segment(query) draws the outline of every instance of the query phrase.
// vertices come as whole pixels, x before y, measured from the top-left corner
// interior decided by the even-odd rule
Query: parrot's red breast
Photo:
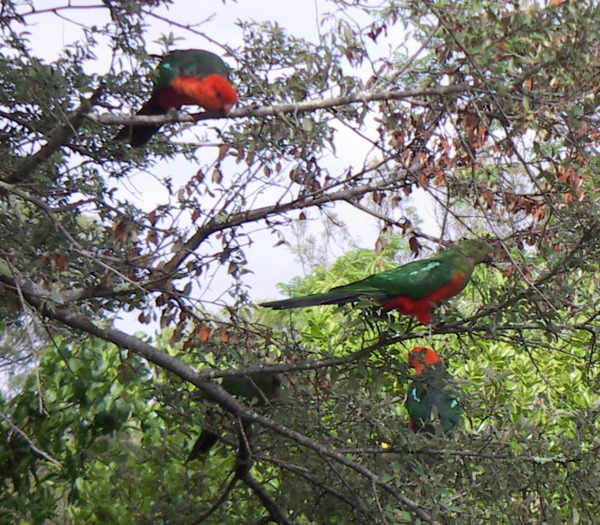
[[[403,295],[391,299],[382,301],[383,307],[387,310],[395,309],[402,314],[415,316],[421,323],[428,324],[432,322],[433,318],[433,310],[435,306],[443,301],[453,297],[465,288],[468,281],[463,273],[457,271],[454,276],[448,284],[442,286],[433,292],[422,298],[416,299]]]
[[[156,101],[161,107],[167,111],[173,108],[178,108],[183,105],[198,105],[212,112],[227,115],[239,100],[237,92],[227,79],[216,73],[200,79],[196,76],[187,76],[181,75],[174,79],[169,86],[155,93]]]

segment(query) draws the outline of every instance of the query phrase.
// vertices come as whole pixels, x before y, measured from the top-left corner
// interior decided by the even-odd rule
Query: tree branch
[[[326,109],[358,103],[366,103],[376,101],[402,100],[419,97],[445,96],[472,92],[474,88],[467,84],[458,84],[453,86],[445,86],[434,88],[393,91],[379,90],[366,92],[353,95],[335,97],[328,99],[303,102],[295,104],[281,104],[262,107],[247,106],[235,109],[226,116],[209,112],[203,112],[191,114],[178,112],[171,112],[165,115],[153,116],[137,116],[117,115],[107,113],[100,115],[87,114],[87,118],[95,122],[106,125],[139,125],[177,123],[193,123],[204,120],[229,118],[234,119],[249,117],[257,118],[307,112],[322,109]]]
[[[51,463],[60,467],[63,467],[63,464],[59,461],[55,459],[45,452],[36,446],[32,439],[22,430],[11,421],[9,417],[0,412],[0,417],[7,422],[10,427],[24,439],[32,450]]]
[[[439,525],[421,505],[386,483],[376,474],[363,465],[353,461],[337,451],[330,449],[294,430],[254,412],[225,391],[219,384],[205,381],[199,373],[187,364],[146,342],[119,330],[109,327],[101,327],[84,315],[77,314],[67,309],[53,310],[24,288],[23,292],[27,299],[42,315],[60,322],[68,326],[108,341],[123,349],[128,349],[195,386],[205,394],[207,398],[222,406],[225,410],[239,417],[244,421],[255,422],[273,431],[338,462],[354,470],[371,481],[375,487],[379,487],[391,494],[401,503],[410,509],[426,522]]]
[[[200,525],[216,512],[225,502],[227,498],[237,483],[239,479],[238,477],[234,475],[231,480],[225,488],[223,492],[211,507],[199,517],[197,519],[190,523],[190,525]]]
[[[418,449],[411,449],[407,447],[373,448],[349,448],[339,449],[339,451],[349,454],[372,454],[409,453],[421,455],[426,455],[451,456],[480,458],[494,460],[526,462],[540,464],[553,463],[566,464],[579,461],[596,453],[600,450],[600,445],[593,449],[574,456],[562,456],[564,455],[543,457],[539,456],[525,455],[498,454],[478,452],[467,450],[441,449],[426,448]]]
[[[370,183],[359,186],[346,188],[332,193],[326,193],[327,187],[316,196],[302,196],[297,199],[281,204],[277,204],[231,214],[227,216],[218,215],[214,217],[201,227],[184,243],[182,248],[160,269],[168,276],[177,271],[180,265],[212,234],[244,224],[267,218],[272,215],[280,215],[287,212],[338,201],[350,201],[355,198],[382,188],[390,188],[390,181],[384,179],[376,184]]]
[[[275,502],[265,489],[255,478],[251,476],[249,471],[244,471],[238,478],[245,483],[255,493],[269,513],[272,520],[283,525],[291,525],[291,522]]]
[[[306,480],[318,487],[323,491],[339,499],[352,508],[369,518],[375,520],[375,518],[373,514],[362,507],[358,501],[347,496],[342,492],[322,482],[313,476],[309,474],[308,469],[290,463],[268,455],[259,455],[255,456],[260,460],[269,462]]]

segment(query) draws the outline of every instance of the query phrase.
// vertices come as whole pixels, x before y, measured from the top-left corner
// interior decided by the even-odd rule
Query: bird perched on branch
[[[216,54],[203,50],[178,50],[165,55],[159,63],[154,88],[150,100],[143,105],[136,115],[163,115],[174,109],[178,109],[183,105],[197,105],[211,112],[226,116],[239,100],[237,92],[230,82],[228,66]],[[160,128],[160,124],[124,126],[115,138],[119,140],[128,140],[133,147],[140,147],[148,143],[151,138]]]
[[[408,390],[406,403],[406,407],[410,416],[410,427],[415,432],[424,432],[431,435],[436,434],[436,429],[440,428],[443,433],[448,434],[460,423],[463,407],[460,401],[458,388],[453,378],[446,369],[440,355],[431,348],[423,347],[416,347],[409,352],[409,363],[415,370],[415,376]]]
[[[453,247],[431,258],[412,262],[393,269],[369,276],[365,279],[331,289],[329,292],[288,299],[262,303],[261,306],[277,309],[287,309],[317,305],[342,304],[353,302],[361,298],[370,298],[382,305],[385,310],[395,309],[402,314],[414,316],[423,324],[429,324],[433,319],[432,312],[436,305],[460,293],[469,281],[475,266],[483,262],[491,262],[492,247],[484,240],[465,240],[458,243]]]
[[[230,376],[223,378],[222,387],[230,394],[242,398],[256,406],[263,406],[278,397],[281,391],[282,375],[278,373],[266,372],[259,372],[245,376]],[[194,445],[188,457],[188,462],[205,454],[215,445],[219,438],[219,434],[211,430],[204,429],[201,433]]]

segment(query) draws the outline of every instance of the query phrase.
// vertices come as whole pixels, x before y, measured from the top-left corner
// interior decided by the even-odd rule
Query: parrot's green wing
[[[435,258],[412,262],[402,266],[370,276],[360,281],[332,289],[332,291],[351,291],[383,299],[389,296],[405,295],[417,299],[427,296],[451,281],[454,269],[451,259],[446,257],[442,260]]]
[[[254,402],[260,405],[277,397],[280,393],[282,378],[281,374],[268,372],[259,372],[254,374],[245,376],[230,376],[223,378],[222,386],[226,391],[232,395],[243,398],[250,402]]]
[[[466,240],[457,244],[454,248],[447,250],[432,258],[412,262],[396,268],[373,275],[363,280],[333,289],[332,292],[339,290],[362,292],[380,292],[390,296],[397,296],[404,295],[414,299],[419,299],[425,297],[447,285],[454,279],[464,280],[465,285],[469,280],[475,265],[488,259],[491,249],[487,242],[480,240]]]
[[[381,301],[395,296],[404,295],[417,299],[424,297],[450,282],[453,275],[453,267],[447,256],[442,260],[439,256],[435,258],[412,262],[405,265],[370,276],[362,280],[333,288],[329,292],[263,303],[262,306],[278,309],[293,308],[323,304],[342,304],[355,301],[360,297],[367,297]]]

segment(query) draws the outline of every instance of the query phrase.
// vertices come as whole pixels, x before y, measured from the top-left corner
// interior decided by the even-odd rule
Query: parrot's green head
[[[473,260],[475,264],[482,263],[490,263],[493,258],[493,249],[486,241],[478,239],[469,239],[460,242],[456,245],[456,249],[462,253],[465,256]]]

